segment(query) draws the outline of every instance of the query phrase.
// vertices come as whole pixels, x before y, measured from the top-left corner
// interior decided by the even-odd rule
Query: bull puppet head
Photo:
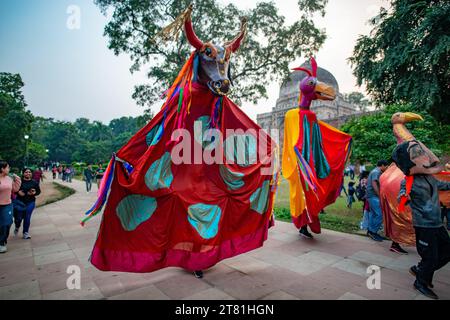
[[[230,91],[230,86],[232,85],[232,81],[230,77],[230,60],[231,54],[237,51],[246,35],[247,23],[246,17],[241,19],[241,26],[239,34],[232,40],[227,42],[221,46],[209,42],[204,44],[197,36],[193,28],[190,15],[189,14],[185,20],[185,28],[186,36],[189,42],[197,51],[199,61],[197,81],[208,86],[208,87],[214,94],[222,96],[227,95]],[[192,9],[192,4],[189,8]]]
[[[292,69],[299,71],[304,71],[308,76],[302,79],[300,83],[300,88],[301,96],[300,107],[309,107],[312,101],[317,99],[322,100],[334,100],[336,96],[335,91],[333,87],[317,80],[317,64],[314,58],[312,56],[310,60],[312,71],[305,68],[299,67]]]
[[[392,159],[404,174],[408,176],[410,175],[425,174],[436,174],[442,171],[442,166],[439,160],[422,142],[415,140],[409,140],[397,145],[392,154]]]

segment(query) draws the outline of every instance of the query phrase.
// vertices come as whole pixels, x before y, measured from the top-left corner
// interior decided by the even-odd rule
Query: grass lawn
[[[53,182],[45,185],[46,190],[43,192],[42,197],[40,200],[38,197],[39,203],[37,203],[37,207],[43,206],[52,203],[59,201],[75,193],[75,190],[69,187],[60,184],[55,182]]]
[[[342,191],[342,197],[339,197],[334,204],[330,205],[324,209],[325,213],[320,215],[321,226],[326,229],[350,233],[357,233],[360,231],[359,224],[362,217],[362,202],[356,200],[351,209],[347,208],[345,195]],[[291,220],[289,206],[289,186],[287,180],[281,177],[280,183],[278,187],[274,213],[277,220],[286,221],[290,222]],[[345,176],[345,185],[346,189],[350,179]]]

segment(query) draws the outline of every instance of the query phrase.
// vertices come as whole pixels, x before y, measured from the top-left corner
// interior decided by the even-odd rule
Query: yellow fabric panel
[[[285,116],[284,133],[284,139],[282,161],[282,175],[289,181],[290,199],[290,212],[293,217],[299,217],[304,211],[306,203],[305,202],[305,196],[302,187],[297,167],[297,158],[294,149],[294,147],[297,142],[300,133],[299,122],[299,111],[297,108],[288,111]]]

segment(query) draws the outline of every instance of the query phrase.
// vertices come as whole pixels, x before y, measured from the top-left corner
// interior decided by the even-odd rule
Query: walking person
[[[103,168],[101,162],[98,166],[98,168],[96,172],[96,181],[98,189],[99,189],[101,182],[102,179],[106,170],[104,169]]]
[[[41,183],[39,182],[43,182],[44,176],[44,175],[43,171],[41,167],[37,167],[33,172],[32,176],[33,177],[31,178],[39,184]]]
[[[4,253],[7,252],[7,240],[9,236],[10,229],[13,222],[13,207],[11,199],[11,195],[19,190],[21,185],[21,179],[16,175],[8,176],[10,173],[10,168],[9,164],[5,161],[0,161],[0,253]]]
[[[87,168],[84,169],[83,175],[85,180],[87,193],[88,193],[91,191],[92,187],[92,181],[94,178],[94,172],[92,168],[92,165],[89,164]]]
[[[59,164],[58,169],[58,177],[60,180],[63,179],[63,168],[61,164]]]
[[[360,223],[360,229],[363,230],[367,230],[368,228],[368,222],[370,209],[369,204],[367,198],[367,188],[368,174],[370,174],[366,171],[361,171],[359,184],[358,185],[356,189],[356,195],[358,199],[358,200],[363,202],[363,217],[361,222]]]
[[[388,166],[388,162],[385,160],[379,160],[376,168],[371,171],[368,177],[367,184],[367,198],[369,203],[370,209],[367,235],[375,241],[381,242],[384,238],[379,235],[378,233],[382,227],[383,219],[380,203],[380,187],[379,180],[382,173],[386,170]]]
[[[72,168],[73,167],[70,166],[66,167],[65,171],[66,177],[66,182],[67,182],[71,183],[72,181]]]
[[[356,191],[354,187],[355,182],[351,181],[348,183],[348,190],[347,203],[347,207],[351,209],[352,207],[353,202],[355,202],[355,200],[354,196]]]
[[[55,180],[58,172],[58,170],[56,166],[53,166],[52,169],[52,174],[53,180]]]
[[[29,230],[31,222],[31,218],[35,205],[36,198],[41,192],[39,184],[32,180],[32,173],[31,169],[27,168],[23,170],[23,175],[20,190],[18,191],[16,201],[24,204],[24,210],[14,208],[14,220],[15,226],[14,235],[18,235],[18,233],[23,220],[23,239],[30,239],[31,237],[29,233]]]

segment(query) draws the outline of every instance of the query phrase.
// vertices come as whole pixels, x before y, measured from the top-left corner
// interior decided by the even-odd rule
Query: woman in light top
[[[13,208],[11,198],[12,193],[18,192],[20,188],[21,184],[21,179],[16,175],[9,176],[10,168],[9,164],[5,161],[0,161],[0,253],[4,253],[8,250],[6,246],[9,234],[10,228],[13,222]]]

